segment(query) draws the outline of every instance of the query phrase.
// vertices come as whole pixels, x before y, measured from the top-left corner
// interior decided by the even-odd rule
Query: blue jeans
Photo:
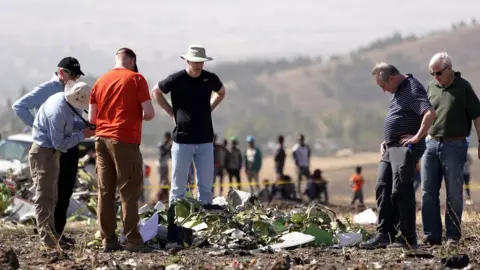
[[[192,160],[193,159],[196,171],[196,182],[198,193],[198,200],[203,204],[211,204],[213,199],[212,187],[214,178],[213,143],[195,144],[179,144],[174,142],[171,149],[172,159],[172,184],[169,201],[170,205],[175,199],[184,198],[187,188],[188,176]]]
[[[445,178],[446,194],[446,211],[445,216],[446,238],[456,240],[461,239],[461,222],[463,207],[463,170],[466,159],[468,144],[466,140],[450,141],[445,141],[441,142],[431,138],[427,140],[427,148],[422,158],[421,164],[422,168],[421,172],[422,196],[422,218],[423,224],[424,240],[436,244],[440,244],[442,239],[442,225],[440,211],[440,191],[442,179]]]

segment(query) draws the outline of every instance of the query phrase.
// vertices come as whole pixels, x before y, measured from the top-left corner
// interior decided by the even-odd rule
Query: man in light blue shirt
[[[15,102],[12,106],[12,108],[19,117],[27,126],[32,127],[35,115],[29,110],[36,110],[51,96],[56,93],[64,91],[64,85],[71,80],[77,80],[80,76],[85,74],[81,71],[79,61],[72,57],[65,57],[58,63],[58,69],[49,81],[43,83],[34,88],[32,91],[26,94]]]
[[[48,98],[40,107],[35,117],[32,128],[33,139],[33,143],[29,153],[29,161],[32,178],[36,185],[36,195],[34,201],[37,224],[42,243],[47,248],[56,248],[56,244],[60,239],[61,234],[56,229],[56,222],[54,214],[56,210],[57,200],[62,191],[58,190],[58,183],[67,179],[59,179],[60,169],[60,156],[86,138],[94,135],[94,131],[88,128],[81,130],[74,129],[75,118],[82,112],[79,110],[88,108],[88,103],[91,89],[86,83],[69,81],[65,88],[65,93],[61,92],[55,94]],[[62,241],[61,244],[69,244]]]
[[[48,98],[56,93],[63,92],[65,84],[70,81],[74,81],[84,74],[77,59],[70,57],[65,57],[57,64],[57,70],[50,80],[39,85],[19,99],[11,106],[13,110],[28,127],[32,128],[36,112],[40,107]],[[67,211],[77,177],[78,163],[79,154],[78,147],[75,146],[70,148],[65,152],[61,154],[60,163],[60,170],[59,179],[63,180],[58,182],[58,187],[59,193],[55,213],[55,228],[58,234],[62,235],[66,223]],[[75,129],[84,129],[84,124],[78,120],[75,124]],[[73,240],[63,235],[62,241],[73,244]]]

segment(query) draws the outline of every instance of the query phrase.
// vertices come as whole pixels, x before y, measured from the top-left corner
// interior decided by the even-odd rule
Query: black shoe
[[[63,234],[60,240],[61,241],[71,245],[74,245],[75,244],[75,240],[72,238],[67,237],[64,235]]]
[[[388,235],[377,233],[376,235],[367,241],[365,242],[363,242],[358,246],[362,249],[372,249],[385,248],[390,244],[390,240],[388,236]]]
[[[456,246],[459,244],[460,240],[458,239],[453,238],[449,238],[448,240],[447,238],[446,246],[451,246],[449,247]]]
[[[62,249],[69,249],[73,248],[75,244],[75,240],[74,239],[63,236],[62,236],[59,241],[59,244]]]
[[[442,245],[442,242],[441,241],[437,241],[423,240],[423,244],[422,246],[426,248],[432,248],[437,245],[440,246]]]

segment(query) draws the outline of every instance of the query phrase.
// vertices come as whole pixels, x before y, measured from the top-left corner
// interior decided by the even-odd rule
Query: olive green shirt
[[[451,85],[445,88],[437,84],[435,80],[431,81],[428,87],[428,97],[437,115],[429,131],[429,135],[436,137],[450,138],[457,137],[466,137],[470,135],[473,120],[480,116],[480,103],[478,98],[468,81],[462,78],[460,72],[455,72],[455,78]]]

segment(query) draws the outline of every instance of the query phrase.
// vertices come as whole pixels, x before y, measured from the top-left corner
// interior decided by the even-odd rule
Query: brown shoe
[[[41,241],[40,244],[41,242],[40,250],[48,252],[57,250],[57,244],[51,241]]]
[[[105,238],[102,240],[104,248],[104,252],[112,252],[120,250],[122,247],[118,241],[118,238],[115,236],[111,238]]]
[[[135,244],[127,242],[125,245],[125,250],[132,252],[139,252],[145,247],[144,244]]]

